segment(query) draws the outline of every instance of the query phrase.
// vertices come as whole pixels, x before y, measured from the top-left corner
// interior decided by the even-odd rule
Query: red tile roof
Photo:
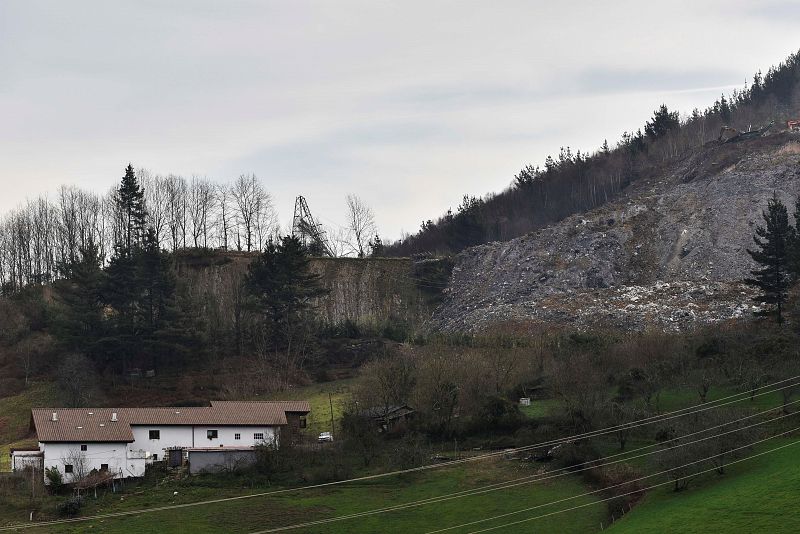
[[[32,410],[32,417],[39,442],[63,441],[68,442],[134,442],[131,425],[205,425],[278,426],[287,424],[286,412],[306,412],[311,411],[306,401],[213,401],[210,407],[100,408],[38,408]],[[57,421],[51,421],[53,412],[57,413]],[[113,412],[117,414],[117,421],[111,421]]]

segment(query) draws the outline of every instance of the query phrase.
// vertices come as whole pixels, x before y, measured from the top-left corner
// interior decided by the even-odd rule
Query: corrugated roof
[[[310,411],[307,401],[215,401],[208,407],[98,408],[38,408],[31,411],[39,442],[61,441],[82,442],[133,442],[132,425],[209,425],[279,426],[287,424],[286,412]],[[53,412],[57,413],[58,421],[51,421]],[[113,412],[117,414],[117,421],[111,421]]]
[[[234,407],[238,405],[243,408],[246,408],[250,405],[258,403],[271,404],[276,404],[282,406],[284,412],[290,412],[309,413],[311,410],[309,402],[304,400],[269,401],[231,401],[211,400],[211,406],[229,406]]]

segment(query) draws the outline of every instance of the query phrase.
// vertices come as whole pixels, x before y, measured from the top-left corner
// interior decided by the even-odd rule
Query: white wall
[[[165,449],[173,447],[205,447],[236,446],[248,447],[261,443],[253,438],[255,433],[263,433],[266,443],[277,442],[279,434],[279,427],[233,426],[187,426],[131,425],[135,441],[129,445],[128,449],[132,451],[144,451],[157,454],[159,460],[164,459]],[[158,440],[149,439],[149,430],[160,430],[160,436]],[[207,430],[217,430],[218,439],[208,439]],[[235,433],[240,433],[240,440],[235,439]]]
[[[173,447],[193,447],[193,434],[191,426],[161,426],[157,425],[149,426],[137,426],[132,425],[131,427],[135,441],[129,444],[128,449],[132,451],[145,451],[149,453],[158,455],[158,460],[164,460],[165,449]],[[149,430],[159,430],[161,437],[157,440],[149,440]]]
[[[204,447],[239,446],[250,447],[264,442],[269,443],[277,442],[278,432],[276,427],[231,426],[197,426],[195,429],[195,442],[194,447]],[[208,439],[207,434],[207,430],[218,430],[218,439]],[[254,439],[254,433],[264,433],[264,441]],[[240,434],[240,439],[236,441],[235,436],[236,432]]]
[[[64,476],[65,483],[72,482],[72,477],[64,472],[64,465],[70,463],[71,452],[82,453],[85,460],[85,474],[94,469],[100,470],[102,464],[108,464],[109,470],[117,473],[121,470],[123,477],[140,477],[144,475],[146,464],[153,461],[153,454],[157,454],[160,461],[164,459],[165,449],[175,447],[207,447],[236,446],[249,447],[263,442],[254,439],[254,433],[264,433],[264,442],[277,444],[279,435],[279,427],[233,426],[223,426],[131,425],[135,442],[128,443],[94,442],[85,443],[88,450],[81,452],[81,443],[39,443],[40,450],[44,452],[44,468],[55,466]],[[160,430],[159,440],[149,439],[149,430]],[[218,439],[208,439],[207,430],[218,430]],[[240,433],[240,440],[235,439],[235,433]]]
[[[24,451],[13,452],[11,458],[11,465],[12,471],[24,470],[28,466],[38,469],[42,469],[42,456],[31,454]]]
[[[40,443],[39,447],[44,453],[44,468],[57,467],[62,474],[66,483],[73,482],[73,476],[78,475],[79,468],[70,457],[76,455],[82,456],[84,463],[84,474],[88,474],[93,469],[101,470],[101,464],[108,464],[109,471],[116,473],[121,472],[123,477],[144,476],[144,459],[128,458],[126,443],[112,442],[91,442],[85,443],[87,450],[81,451],[81,443]],[[74,464],[72,475],[65,473],[65,464]]]

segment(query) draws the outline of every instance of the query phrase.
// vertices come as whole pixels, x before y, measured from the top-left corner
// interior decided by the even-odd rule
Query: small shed
[[[380,406],[372,407],[366,410],[362,411],[360,415],[372,419],[378,427],[381,432],[389,431],[394,429],[411,418],[415,411],[407,405],[392,405],[390,406]]]
[[[210,473],[233,471],[249,466],[255,463],[256,459],[256,450],[252,447],[210,447],[206,448],[191,448],[187,449],[189,468],[189,474]]]
[[[11,464],[11,471],[21,471],[29,467],[40,470],[43,468],[44,453],[37,448],[13,448],[10,450]]]

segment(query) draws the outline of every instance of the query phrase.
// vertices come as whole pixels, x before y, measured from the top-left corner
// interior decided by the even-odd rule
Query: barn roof
[[[249,408],[251,405],[260,403],[267,404],[273,404],[281,406],[285,412],[296,413],[309,413],[311,410],[309,402],[304,400],[265,401],[211,401],[211,405],[221,407],[225,406],[233,408]]]
[[[278,426],[287,424],[286,412],[309,411],[307,402],[303,401],[214,401],[211,406],[203,407],[90,408],[38,408],[32,410],[32,418],[39,442],[134,442],[131,426],[200,425]],[[52,420],[53,413],[57,413],[57,421]],[[117,421],[112,421],[115,412]]]

